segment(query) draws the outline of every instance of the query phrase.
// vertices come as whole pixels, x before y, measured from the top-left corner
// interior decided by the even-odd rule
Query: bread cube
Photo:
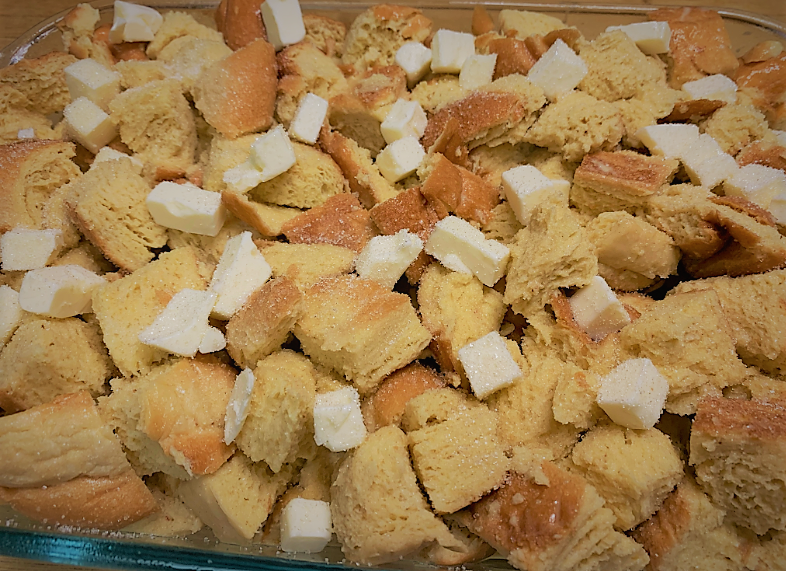
[[[679,166],[676,160],[638,154],[632,151],[617,151],[613,152],[599,152],[585,155],[574,176],[574,183],[623,200],[649,196],[659,192],[664,185],[668,184]]]
[[[286,222],[282,227],[283,233],[291,243],[320,244],[331,244],[345,247],[359,253],[374,233],[368,213],[360,204],[357,198],[347,192],[330,197],[323,205],[311,209]]]
[[[307,289],[325,277],[347,274],[352,271],[356,253],[348,248],[330,244],[295,244],[272,242],[259,242],[260,248],[272,269],[274,278],[289,277],[299,289]]]

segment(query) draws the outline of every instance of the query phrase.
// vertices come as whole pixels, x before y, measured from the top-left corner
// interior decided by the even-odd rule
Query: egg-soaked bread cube
[[[62,111],[71,99],[65,79],[64,69],[78,60],[70,54],[54,51],[37,58],[27,59],[22,59],[17,63],[4,68],[0,72],[0,84],[10,84],[28,98],[36,110],[44,114],[48,114]]]
[[[771,529],[786,531],[786,515],[782,507],[786,504],[786,463],[784,451],[786,447],[786,409],[783,402],[761,402],[753,400],[722,398],[708,398],[699,402],[697,414],[692,426],[690,444],[690,464],[695,467],[698,482],[718,507],[725,510],[727,519],[731,522],[750,529],[760,535]]]
[[[191,15],[184,12],[174,11],[168,11],[163,16],[163,20],[152,41],[148,43],[145,51],[150,58],[155,59],[173,42],[181,38],[187,38],[223,42],[223,38],[220,32],[200,23]]]
[[[153,322],[175,293],[185,288],[204,290],[207,285],[193,247],[183,247],[161,255],[158,259],[129,275],[99,288],[93,295],[93,309],[101,327],[109,354],[124,376],[147,373],[154,362],[162,359],[167,355],[163,351],[141,343],[136,336]]]
[[[347,193],[341,193],[328,198],[322,205],[311,209],[286,222],[282,228],[283,234],[291,243],[320,244],[329,244],[346,247],[359,253],[374,233],[368,211],[363,208],[358,200],[354,195]]]
[[[170,537],[175,536],[186,536],[197,532],[204,527],[203,522],[178,498],[174,494],[174,486],[170,486],[163,474],[146,479],[145,483],[153,497],[158,507],[158,511],[128,526],[124,526],[123,530],[132,533],[138,533],[146,535]]]
[[[284,242],[264,241],[259,241],[258,245],[273,272],[273,277],[277,278],[285,276],[289,278],[302,290],[310,287],[325,277],[347,274],[352,271],[356,253],[348,248],[330,244],[292,244]]]
[[[447,547],[457,544],[445,525],[431,511],[417,484],[415,473],[410,464],[406,435],[395,426],[387,426],[369,435],[361,445],[344,459],[331,488],[331,510],[334,530],[344,553],[350,560],[363,564],[378,564],[395,561],[414,552],[422,546],[436,541]]]
[[[421,324],[407,296],[389,291],[374,281],[347,276],[323,279],[305,292],[302,312],[294,331],[306,353],[318,364],[334,368],[354,383],[362,393],[366,393],[378,385],[385,376],[415,359],[431,340],[431,335]]]
[[[316,392],[315,368],[306,357],[288,350],[274,353],[259,361],[254,370],[256,379],[248,408],[248,415],[236,440],[238,447],[254,462],[264,461],[274,473],[279,473],[285,464],[294,462],[308,439],[313,439],[313,411]]]
[[[666,497],[683,476],[683,466],[679,456],[668,436],[655,429],[639,431],[612,425],[605,425],[592,428],[574,448],[571,454],[571,461],[577,469],[596,489],[616,516],[615,528],[625,531],[631,529],[648,518],[658,510]]]
[[[679,165],[678,161],[656,156],[647,156],[631,151],[617,151],[613,152],[599,152],[585,155],[575,172],[573,182],[601,193],[624,200],[648,196],[659,192],[664,185],[669,183]]]

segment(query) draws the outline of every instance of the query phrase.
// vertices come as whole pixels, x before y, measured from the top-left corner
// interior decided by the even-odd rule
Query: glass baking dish
[[[93,532],[42,525],[17,514],[7,506],[0,506],[0,555],[67,564],[121,569],[282,570],[313,569],[323,571],[359,566],[345,562],[339,546],[334,542],[319,554],[287,554],[270,545],[237,545],[218,542],[208,528],[187,537],[156,537],[124,532]],[[439,27],[470,32],[472,11],[475,4],[482,4],[493,17],[503,8],[544,12],[580,29],[590,39],[612,25],[622,25],[645,20],[647,12],[660,6],[549,4],[509,2],[435,1],[397,0],[397,4],[418,6]],[[747,12],[728,7],[715,7],[724,19],[737,55],[741,55],[760,42],[768,40],[786,40],[786,22],[775,21],[768,9],[776,7],[767,1],[750,6],[762,13]],[[26,58],[37,57],[54,50],[63,51],[56,23],[68,12],[64,11],[42,22],[0,51],[0,67],[4,67]],[[344,1],[317,0],[301,2],[303,10],[331,17],[348,24],[361,12],[375,3]],[[141,3],[163,10],[174,9],[211,14],[218,1],[180,2],[169,0],[147,0]],[[463,565],[466,569],[484,571],[513,568],[499,556],[478,563]],[[412,570],[433,567],[425,563],[407,560],[384,566],[390,569]],[[101,11],[103,23],[112,21],[112,2],[105,0],[90,2]]]

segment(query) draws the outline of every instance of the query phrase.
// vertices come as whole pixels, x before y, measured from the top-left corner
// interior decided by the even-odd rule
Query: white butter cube
[[[32,313],[58,318],[70,317],[92,311],[92,294],[95,289],[105,283],[104,278],[80,266],[72,265],[64,265],[28,271],[23,278],[19,293],[19,303],[22,309]]]
[[[301,142],[313,145],[317,140],[328,110],[328,101],[312,93],[307,93],[301,100],[289,128],[289,133],[291,137]]]
[[[459,74],[466,59],[475,54],[475,37],[471,34],[444,29],[440,29],[433,35],[431,46],[432,53],[431,70],[435,73],[448,73]]]
[[[62,247],[62,231],[54,229],[34,230],[26,228],[17,227],[0,236],[0,257],[2,257],[2,270],[7,271],[24,271],[43,268],[56,258]]]
[[[550,179],[544,175],[535,167],[531,165],[522,165],[503,172],[501,179],[506,199],[513,210],[517,218],[524,226],[528,225],[535,207],[546,201],[553,199],[567,204],[567,194],[570,188],[570,183],[565,180],[558,180]]]
[[[228,240],[212,278],[209,290],[216,293],[217,298],[212,315],[220,319],[229,319],[246,301],[251,294],[265,283],[271,275],[272,271],[265,259],[251,238],[251,232],[246,231]]]
[[[282,551],[286,552],[317,553],[323,550],[332,537],[332,522],[329,502],[299,498],[294,498],[286,504],[281,513],[280,520],[280,546]]]
[[[190,183],[178,184],[167,180],[156,185],[146,198],[146,205],[155,222],[159,225],[190,233],[211,236],[216,236],[221,229],[227,217],[228,213],[221,200],[221,194],[217,192],[206,191]]]
[[[668,53],[670,48],[671,31],[668,22],[653,21],[651,22],[643,22],[620,26],[611,26],[606,29],[607,32],[615,30],[622,30],[637,46],[642,52],[648,55],[652,55],[664,53]]]
[[[306,33],[301,10],[298,0],[266,0],[261,3],[260,9],[267,35],[267,39],[277,51],[289,45],[297,43],[304,39]]]
[[[473,392],[477,398],[483,400],[489,395],[501,389],[512,385],[515,380],[521,376],[521,371],[518,365],[511,355],[507,347],[505,339],[497,332],[493,331],[459,349],[458,356],[466,374]]]
[[[497,54],[492,54],[486,55],[476,54],[467,58],[462,67],[459,76],[459,85],[462,89],[473,90],[488,84],[492,82],[494,72],[497,58]]]
[[[408,84],[411,87],[426,75],[430,69],[432,58],[432,50],[419,42],[405,42],[397,51],[395,57],[395,63],[401,67],[406,73]]]
[[[21,322],[23,315],[23,311],[19,303],[19,294],[7,285],[0,285],[0,348],[9,341]]]
[[[454,271],[473,274],[486,286],[491,287],[504,275],[510,256],[510,250],[498,241],[486,239],[483,233],[464,220],[455,216],[448,216],[437,223],[424,247],[425,251],[436,258],[446,267]]]
[[[423,136],[428,120],[426,115],[419,102],[402,99],[398,99],[390,109],[380,127],[384,140],[389,144],[405,137],[413,137],[418,140]]]
[[[405,178],[416,171],[425,157],[426,153],[422,146],[416,138],[412,137],[405,137],[395,141],[384,148],[376,157],[376,164],[379,169],[381,174],[391,183],[395,183]]]
[[[162,15],[152,8],[137,4],[116,0],[114,4],[114,15],[113,24],[109,33],[109,41],[113,43],[134,42],[148,42],[153,40],[163,21]]]
[[[553,100],[559,96],[572,90],[578,85],[588,72],[587,66],[579,56],[561,39],[557,39],[541,58],[536,62],[527,74],[527,78],[534,84],[542,88],[548,99]]]
[[[248,160],[239,166],[229,170],[224,175],[223,180],[229,185],[230,189],[239,192],[246,192],[261,183],[272,179],[285,172],[296,163],[296,156],[291,143],[283,126],[278,125],[255,140],[252,144]]]
[[[693,184],[700,185],[710,190],[735,174],[739,168],[733,157],[723,151],[715,139],[707,134],[701,134],[697,140],[683,148],[681,159],[683,165]]]
[[[17,139],[24,140],[35,139],[36,137],[35,133],[33,128],[25,128],[23,129],[19,129],[17,133]]]
[[[611,333],[618,331],[631,322],[629,315],[615,294],[602,277],[595,276],[588,285],[582,288],[568,299],[569,301],[575,321],[581,329],[595,341],[599,341]]]
[[[697,99],[720,100],[730,104],[736,103],[737,97],[737,86],[735,82],[727,76],[720,74],[717,74],[704,77],[698,80],[687,82],[682,85],[682,90],[688,94],[692,99]]]
[[[786,191],[775,196],[771,201],[769,207],[769,211],[775,218],[777,223],[786,227]]]
[[[144,165],[141,160],[127,154],[106,146],[101,148],[95,156],[90,168],[92,169],[96,164],[100,164],[102,162],[107,162],[112,160],[129,159],[138,170],[140,173]]]
[[[214,292],[194,290],[186,288],[176,293],[170,300],[165,308],[156,318],[153,323],[138,334],[139,341],[146,344],[180,356],[189,357],[195,356],[209,328],[208,318],[216,300],[216,296]]]
[[[669,388],[668,382],[648,358],[630,359],[617,366],[606,376],[602,378],[596,402],[616,424],[633,429],[650,429],[657,423],[664,407]]]
[[[120,91],[120,75],[90,58],[84,58],[68,66],[64,70],[65,78],[72,100],[81,97],[85,97],[106,111],[111,101]]]
[[[698,140],[700,134],[698,126],[691,124],[663,124],[659,125],[652,125],[641,128],[635,133],[635,137],[641,140],[653,155],[661,155],[668,159],[677,159],[681,158],[686,148]]]
[[[237,375],[227,406],[225,417],[224,442],[227,444],[231,444],[240,432],[247,417],[250,402],[255,382],[255,377],[251,369],[246,368]]]
[[[741,167],[729,178],[723,184],[725,195],[745,198],[764,208],[769,208],[771,201],[779,194],[786,192],[786,173],[778,169],[757,164],[750,164]]]
[[[226,339],[223,333],[217,328],[209,326],[198,348],[198,353],[207,354],[223,350],[226,346]]]
[[[325,447],[333,452],[345,451],[359,446],[366,437],[366,430],[361,412],[359,395],[356,389],[349,387],[317,395],[313,411],[316,444]]]
[[[359,277],[376,281],[388,288],[392,289],[403,273],[418,256],[423,248],[423,241],[416,235],[404,229],[393,235],[372,237],[355,260],[355,269]]]
[[[77,141],[90,151],[96,153],[116,136],[117,130],[109,115],[94,103],[85,97],[79,97],[66,106],[63,112],[65,122],[69,132]]]

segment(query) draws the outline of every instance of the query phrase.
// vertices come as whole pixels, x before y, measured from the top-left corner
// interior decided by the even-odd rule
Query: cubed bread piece
[[[252,238],[258,238],[252,227],[235,217],[228,217],[216,236],[210,236],[191,233],[173,229],[167,229],[167,246],[173,250],[185,247],[192,249],[196,255],[200,266],[200,273],[209,280],[222,255],[227,242],[232,238],[248,231],[252,231]]]
[[[610,103],[597,99],[591,95],[580,91],[574,91],[562,97],[556,103],[549,104],[525,136],[526,141],[539,146],[548,148],[552,152],[562,153],[566,160],[577,161],[587,154],[603,150],[612,150],[620,141],[624,132],[624,126],[618,109]]]
[[[313,412],[316,393],[315,368],[306,357],[288,350],[274,353],[259,361],[254,369],[255,381],[248,408],[248,415],[236,440],[238,447],[254,462],[264,461],[274,473],[279,473],[284,465],[295,461],[307,441],[313,438],[314,425]]]
[[[452,513],[480,499],[483,495],[502,484],[507,471],[508,463],[496,435],[497,427],[496,414],[481,406],[470,408],[462,412],[457,411],[450,419],[408,433],[407,437],[415,471],[427,494],[436,513]]]
[[[672,32],[669,53],[669,84],[678,90],[685,82],[700,79],[706,75],[721,74],[731,74],[738,68],[739,63],[731,46],[731,42],[723,20],[717,12],[699,8],[660,8],[647,14],[650,20],[667,22]]]
[[[173,295],[185,288],[204,290],[208,284],[201,273],[194,248],[184,247],[161,255],[158,259],[131,274],[101,287],[93,295],[93,310],[99,322],[110,355],[123,375],[128,376],[147,373],[154,362],[162,359],[167,355],[164,351],[142,344],[138,339],[138,334],[153,322],[166,306]]]
[[[574,184],[580,185],[595,191],[612,196],[624,201],[649,196],[659,192],[663,186],[670,182],[679,165],[677,160],[654,156],[647,156],[631,151],[618,151],[614,152],[601,152],[585,155],[580,165],[575,171],[573,180]]]
[[[329,198],[320,206],[311,209],[286,222],[282,228],[283,234],[293,244],[329,244],[345,247],[359,253],[371,237],[375,234],[368,211],[364,209],[356,197],[349,193],[340,193]]]
[[[279,71],[278,92],[276,102],[276,116],[284,125],[288,125],[294,117],[300,101],[307,93],[312,93],[328,101],[338,95],[349,91],[349,85],[341,70],[333,59],[321,51],[318,46],[306,41],[291,45],[283,49],[277,56]]]
[[[733,278],[721,277],[683,282],[674,291],[679,293],[704,289],[712,289],[717,293],[723,312],[731,327],[732,336],[735,340],[737,352],[747,364],[756,366],[772,374],[782,374],[786,369],[786,304],[784,300],[784,287],[786,287],[786,270],[775,270],[767,273]]]
[[[340,168],[330,156],[308,145],[292,142],[297,162],[284,173],[260,184],[249,192],[248,196],[255,201],[302,208],[311,208],[323,205],[327,199],[337,194],[345,192],[345,180]]]
[[[708,398],[699,402],[696,417],[692,426],[690,442],[690,464],[695,467],[698,482],[718,507],[726,511],[726,517],[729,522],[748,528],[761,536],[770,529],[786,531],[786,467],[784,450],[786,446],[786,410],[783,402],[760,402],[753,400],[722,398]]]
[[[394,372],[385,378],[374,393],[363,402],[362,407],[364,419],[367,429],[371,432],[388,425],[394,424],[398,425],[410,400],[431,389],[443,388],[446,384],[445,378],[432,369],[417,362],[414,362]]]
[[[113,99],[110,104],[111,118],[118,127],[121,141],[133,151],[138,158],[157,171],[169,176],[182,176],[188,167],[194,163],[197,137],[194,115],[188,102],[182,93],[180,83],[172,78],[147,83],[139,87],[126,90]]]
[[[580,429],[588,429],[595,425],[604,414],[596,402],[598,391],[600,387],[600,378],[596,373],[580,370],[575,370],[562,375],[556,385],[552,402],[552,410],[555,420],[562,424],[570,424]]]
[[[152,41],[148,43],[145,52],[152,59],[158,58],[162,51],[172,42],[180,38],[188,37],[196,39],[214,41],[223,43],[223,38],[221,32],[199,23],[193,16],[184,12],[168,11],[163,16],[163,20]]]
[[[203,188],[212,191],[223,191],[227,189],[227,185],[223,179],[224,173],[246,161],[249,157],[252,145],[258,137],[257,133],[234,138],[230,138],[217,134],[211,138],[203,173]]]
[[[739,67],[733,77],[740,90],[750,96],[755,104],[766,113],[768,121],[773,129],[784,129],[783,112],[783,95],[784,91],[783,82],[786,77],[786,51],[777,56],[760,62],[746,64]]]
[[[517,568],[532,571],[554,571],[615,569],[642,570],[649,561],[643,548],[631,539],[613,529],[614,514],[603,505],[603,500],[591,485],[578,475],[571,474],[547,461],[528,473],[511,472],[504,485],[468,508],[465,521],[470,530],[477,534],[506,556],[509,562]]]
[[[368,393],[379,384],[385,376],[415,359],[431,340],[431,335],[421,324],[407,296],[389,291],[376,282],[348,276],[323,279],[305,292],[303,310],[294,331],[301,343],[304,352],[318,364],[334,368],[356,384],[361,393]]]
[[[418,304],[424,326],[428,329],[433,337],[431,348],[443,371],[463,371],[458,356],[459,349],[493,331],[498,331],[506,310],[501,294],[493,289],[485,286],[473,275],[450,271],[437,263],[432,263],[426,270],[420,280],[418,288]]]
[[[602,33],[596,39],[582,47],[578,53],[587,66],[588,72],[579,85],[579,89],[601,100],[612,102],[622,99],[628,99],[639,96],[659,83],[665,85],[666,77],[664,66],[656,57],[648,57],[641,51],[625,32],[618,30]]]
[[[703,123],[702,131],[711,136],[717,141],[723,151],[735,156],[743,147],[756,140],[763,139],[769,130],[767,121],[763,113],[750,104],[739,102],[731,105],[726,105],[716,111]]]
[[[98,275],[103,275],[113,271],[116,269],[91,242],[82,241],[75,247],[69,250],[56,259],[51,265],[53,266],[72,265],[78,265]]]
[[[260,4],[253,0],[221,0],[214,14],[216,25],[231,49],[236,50],[259,38],[266,38],[266,32],[261,15]]]
[[[344,459],[331,488],[331,510],[334,530],[346,557],[351,561],[363,564],[378,564],[395,561],[434,541],[449,547],[458,543],[451,535],[444,523],[431,512],[419,488],[409,458],[406,435],[396,426],[387,426],[369,435],[359,447]]]
[[[158,507],[158,511],[128,526],[123,526],[123,531],[147,535],[168,537],[185,536],[195,533],[204,527],[203,523],[180,499],[175,496],[171,486],[159,486],[158,482],[164,480],[163,473],[147,479],[146,484],[152,495]]]
[[[254,368],[259,360],[265,357],[280,347],[287,339],[293,328],[301,307],[302,295],[291,278],[284,276],[268,281],[251,295],[241,309],[233,315],[227,324],[226,332],[227,350],[240,368]]]
[[[510,244],[511,260],[508,270],[504,301],[516,312],[526,316],[542,308],[559,288],[584,286],[588,284],[591,278],[597,275],[597,259],[594,249],[576,215],[564,205],[546,204],[534,210],[530,224],[517,233],[514,241]]]
[[[458,76],[454,74],[432,74],[417,83],[411,90],[411,97],[413,101],[417,101],[427,113],[434,113],[444,106],[459,100],[466,96],[469,92],[460,86]]]
[[[381,175],[378,168],[374,163],[368,150],[360,146],[352,139],[329,129],[323,129],[320,134],[319,144],[323,151],[330,155],[341,170],[352,192],[358,195],[361,202],[367,209],[398,195],[398,190]]]
[[[315,14],[304,14],[303,17],[304,26],[306,30],[306,40],[313,44],[328,56],[340,58],[343,54],[345,39],[347,30],[345,24],[332,18]]]
[[[687,477],[667,498],[661,508],[654,516],[633,532],[632,536],[650,555],[650,568],[654,571],[675,571],[687,569],[743,569],[743,559],[749,547],[741,540],[732,526],[723,523],[724,512],[712,504],[710,499]]]
[[[121,86],[126,89],[130,89],[142,86],[153,81],[163,80],[167,78],[167,71],[166,66],[163,62],[155,61],[143,61],[132,60],[128,61],[121,61],[115,64],[114,70],[121,75]]]
[[[94,41],[94,35],[95,29],[100,20],[100,12],[85,2],[77,5],[56,24],[62,33],[63,46],[68,52],[80,59],[90,58],[110,68],[116,61],[107,43]]]
[[[239,219],[263,236],[273,237],[283,234],[283,225],[303,212],[300,209],[250,201],[245,194],[225,189],[222,193],[222,204]]]
[[[694,414],[699,397],[704,393],[717,394],[722,388],[736,383],[745,376],[745,366],[738,358],[728,322],[723,313],[717,294],[712,289],[671,295],[653,304],[641,317],[620,332],[621,347],[634,357],[649,358],[670,384],[665,410],[679,414]]]
[[[570,457],[573,465],[596,489],[616,517],[615,527],[623,531],[629,530],[646,520],[659,509],[665,499],[683,476],[683,464],[669,437],[656,429],[637,431],[611,424],[596,427],[590,430],[574,448]]]
[[[247,543],[251,540],[270,514],[277,499],[286,489],[294,474],[294,469],[286,469],[274,475],[263,463],[253,463],[241,453],[237,453],[215,473],[195,478],[179,485],[176,493],[183,501],[213,532],[219,540],[231,543]]]
[[[16,63],[0,70],[0,84],[9,84],[27,97],[37,111],[44,114],[48,114],[62,111],[67,104],[71,102],[71,97],[65,79],[64,69],[78,60],[72,55],[60,52],[54,51],[37,58],[31,59],[23,59]]]
[[[277,68],[274,47],[264,39],[258,39],[239,49],[226,58],[211,65],[196,82],[193,90],[195,105],[202,113],[206,121],[220,133],[230,139],[249,133],[266,130],[272,125],[277,81]]]
[[[99,163],[75,182],[71,187],[67,202],[72,220],[82,234],[102,252],[104,256],[120,268],[130,272],[142,267],[154,258],[153,249],[165,246],[167,239],[166,228],[155,223],[145,203],[145,199],[150,191],[150,186],[136,171],[130,160],[125,159]]]
[[[0,232],[7,232],[15,227],[22,226],[37,229],[42,228],[44,206],[49,197],[60,187],[79,177],[79,168],[70,159],[75,156],[74,144],[56,141],[29,141],[0,146],[0,206]]]
[[[229,56],[233,52],[223,41],[219,40],[202,39],[188,35],[174,39],[160,52],[157,61],[165,65],[167,75],[179,80],[184,93],[191,93],[195,82],[204,70],[214,63]]]
[[[23,129],[33,129],[34,139],[60,139],[52,128],[52,123],[45,115],[35,110],[29,99],[12,85],[0,83],[0,144],[12,143],[19,140],[19,132]]]
[[[522,10],[509,10],[501,10],[499,14],[499,27],[502,34],[509,37],[513,36],[523,39],[536,34],[544,36],[550,32],[567,27],[559,18],[542,13]]]
[[[28,320],[21,324],[0,354],[0,407],[9,413],[23,410],[49,402],[59,395],[86,390],[95,397],[105,392],[104,383],[115,372],[113,364],[102,341],[99,327],[76,318],[50,320],[42,319]]]
[[[266,260],[270,264],[274,278],[285,276],[293,280],[300,289],[307,289],[324,277],[335,276],[352,272],[356,253],[348,248],[329,244],[291,244],[282,242],[262,241],[257,243]]]
[[[359,71],[373,67],[393,64],[396,52],[403,44],[410,41],[423,42],[432,34],[432,23],[418,8],[388,4],[380,4],[366,10],[355,18],[347,31],[342,59],[344,64],[349,64]]]

